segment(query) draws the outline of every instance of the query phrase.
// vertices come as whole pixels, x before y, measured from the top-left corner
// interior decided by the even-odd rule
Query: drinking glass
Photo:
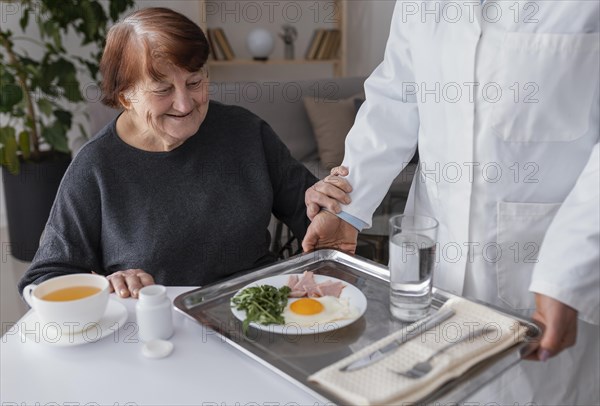
[[[434,218],[420,215],[397,215],[390,219],[389,247],[390,293],[390,311],[395,318],[404,321],[415,321],[427,315],[431,302],[431,291],[432,287],[438,226],[438,222]]]

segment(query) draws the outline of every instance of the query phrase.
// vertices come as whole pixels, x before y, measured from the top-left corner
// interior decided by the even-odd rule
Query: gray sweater
[[[170,152],[149,152],[137,149],[123,142],[116,133],[116,119],[85,145],[69,167],[62,181],[46,226],[43,239],[31,266],[19,283],[19,291],[28,284],[65,274],[94,271],[106,275],[121,270],[140,268],[152,275],[157,283],[167,285],[203,285],[236,273],[273,262],[275,258],[269,251],[270,237],[267,229],[272,213],[290,227],[297,237],[303,238],[308,224],[304,202],[304,191],[318,180],[293,158],[268,124],[245,109],[211,102],[207,115],[198,132],[181,146]]]

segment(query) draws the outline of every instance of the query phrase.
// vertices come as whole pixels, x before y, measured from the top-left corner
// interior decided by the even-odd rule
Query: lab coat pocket
[[[561,34],[512,32],[505,34],[498,56],[497,71],[493,74],[491,83],[481,84],[485,99],[493,104],[491,115],[491,131],[506,142],[565,142],[572,141],[581,137],[590,130],[592,109],[599,108],[594,98],[598,94],[599,48],[598,34]]]
[[[499,297],[514,309],[526,310],[535,308],[534,294],[528,291],[534,266],[537,262],[539,250],[544,236],[561,203],[525,203],[499,202],[497,209],[497,250],[496,265]]]

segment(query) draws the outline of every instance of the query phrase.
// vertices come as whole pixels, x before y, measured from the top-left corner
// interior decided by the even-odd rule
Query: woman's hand
[[[134,298],[138,297],[139,290],[143,287],[155,284],[152,276],[141,269],[127,269],[129,270],[119,271],[107,276],[110,283],[110,292],[116,292],[120,297],[124,298],[130,296]]]
[[[308,228],[306,235],[302,243],[303,252],[309,252],[315,249],[322,248],[333,248],[354,254],[356,249],[357,242],[358,230],[348,223],[340,218],[326,211],[317,214]]]
[[[348,204],[352,201],[348,195],[352,190],[351,186],[343,176],[347,176],[349,172],[347,168],[340,166],[332,169],[330,175],[318,182],[306,191],[305,196],[305,202],[307,209],[307,215],[311,221],[320,212],[321,208],[325,208],[334,213],[338,213],[342,210],[340,204]]]

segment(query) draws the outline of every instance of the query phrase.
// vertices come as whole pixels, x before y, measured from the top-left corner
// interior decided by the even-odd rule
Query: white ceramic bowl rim
[[[99,295],[109,287],[109,282],[104,276],[93,274],[85,274],[73,274],[56,277],[45,281],[36,286],[32,294],[32,296],[41,301],[48,302],[41,297],[55,290],[75,286],[91,286],[99,288],[100,291],[89,296],[78,299],[67,301],[68,303],[95,297]]]

